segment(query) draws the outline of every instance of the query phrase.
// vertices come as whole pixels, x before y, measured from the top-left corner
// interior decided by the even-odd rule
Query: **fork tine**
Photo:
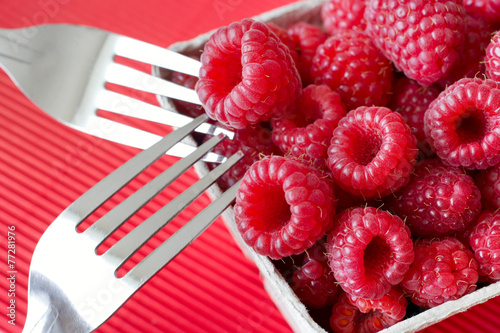
[[[150,44],[134,39],[122,36],[120,36],[117,41],[115,48],[116,54],[125,57],[146,63],[188,74],[194,76],[198,76],[201,65],[200,62],[188,57],[161,47]],[[175,63],[175,67],[171,65]]]
[[[192,219],[167,239],[136,265],[121,279],[137,288],[146,282],[194,240],[232,203],[235,198],[237,190],[241,181],[240,180]]]
[[[224,163],[219,165],[208,174],[176,197],[124,236],[118,241],[107,251],[103,255],[104,259],[109,262],[113,262],[118,268],[121,265],[162,228],[167,224],[186,207],[198,197],[223,174],[228,170],[243,157],[243,153],[239,152],[232,156]],[[169,169],[176,168],[174,166]]]
[[[58,218],[65,219],[75,222],[76,227],[115,193],[123,187],[145,169],[163,155],[179,141],[191,133],[197,127],[209,118],[203,114],[193,120],[191,123],[172,132],[148,149],[142,151],[122,165],[83,194],[65,210],[61,214]]]
[[[180,176],[197,161],[220,142],[225,139],[225,135],[221,134],[211,138],[192,153],[186,157],[180,160],[128,197],[89,227],[85,232],[92,239],[98,242],[97,246],[116,229],[167,186]]]
[[[176,112],[124,95],[108,90],[102,90],[99,94],[96,101],[96,107],[103,110],[136,118],[169,125],[175,127],[180,127],[190,122],[192,118],[186,116]],[[195,131],[203,134],[218,135],[219,133],[223,133],[231,139],[234,137],[234,133],[219,127],[206,123],[202,123]]]
[[[108,82],[134,89],[150,93],[190,102],[196,104],[201,105],[198,95],[195,90],[184,87],[171,82],[135,69],[117,63],[113,63],[108,66],[105,75],[105,80]]]

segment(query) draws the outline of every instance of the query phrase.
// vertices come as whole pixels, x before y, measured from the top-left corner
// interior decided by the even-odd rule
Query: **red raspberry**
[[[490,42],[493,31],[486,23],[483,19],[474,17],[466,14],[465,19],[465,23],[466,23],[464,32],[465,38],[464,42],[458,47],[458,58],[455,62],[450,70],[444,78],[439,81],[440,86],[445,88],[462,78],[466,78],[483,77],[486,72],[485,59],[485,51]]]
[[[311,75],[311,67],[313,58],[319,45],[321,45],[327,38],[327,34],[319,27],[306,22],[299,22],[292,25],[286,30],[294,42],[298,55],[298,60],[297,65],[303,84],[307,85],[313,82]]]
[[[195,88],[206,111],[209,116],[232,128],[239,129],[286,114],[295,100],[300,95],[301,83],[300,78],[288,48],[268,27],[265,23],[255,21],[251,19],[245,19],[240,22],[233,23],[214,32],[205,46],[201,58],[200,78]]]
[[[482,209],[487,210],[495,211],[500,209],[500,163],[496,165],[485,170],[482,170],[475,175],[474,178],[476,185],[479,189],[481,193],[481,199]]]
[[[474,0],[463,0],[463,4],[467,12],[471,14],[479,17],[485,19],[487,23],[493,26],[498,26],[500,23],[500,0],[480,0],[482,1]]]
[[[339,93],[348,110],[361,106],[369,106],[373,105],[384,106],[388,102],[393,76],[393,68],[391,62],[380,52],[367,35],[361,31],[345,30],[337,33],[330,37],[321,45],[317,49],[312,61],[311,74],[316,84],[326,84]]]
[[[445,90],[430,105],[424,116],[424,125],[427,141],[444,163],[453,166],[460,166],[470,169],[485,169],[500,162],[500,114],[498,110],[500,106],[500,90],[496,81],[488,80],[463,78]]]
[[[320,172],[292,158],[279,156],[268,156],[254,163],[245,174],[238,190],[234,207],[235,221],[244,241],[259,254],[268,256],[273,259],[278,259],[295,254],[299,254],[311,247],[331,228],[335,211],[333,190],[330,183]]]
[[[260,125],[254,126],[234,131],[235,135],[232,140],[226,139],[216,146],[212,151],[223,156],[229,157],[240,150],[244,153],[244,157],[218,180],[218,184],[222,190],[226,190],[240,180],[253,163],[261,159],[262,157],[275,154],[280,155],[279,149],[272,141],[271,131]],[[209,168],[214,168],[219,164],[209,164]],[[205,141],[211,137],[206,135]],[[216,125],[223,127],[220,123]]]
[[[330,143],[333,131],[337,126],[339,121],[346,113],[345,107],[342,103],[339,95],[335,92],[325,85],[309,85],[304,89],[301,97],[295,105],[295,111],[292,116],[275,120],[272,122],[273,132],[273,141],[280,148],[283,153],[302,158],[317,167],[322,168],[326,167],[327,149]]]
[[[336,303],[338,291],[337,283],[328,264],[328,259],[325,255],[326,249],[324,241],[319,240],[306,254],[302,264],[293,274],[292,287],[299,298],[303,303],[314,308],[320,308]]]
[[[360,107],[347,114],[339,123],[338,127],[334,130],[331,144],[328,150],[328,166],[336,183],[344,190],[365,198],[382,197],[394,192],[406,184],[415,163],[418,151],[415,138],[410,129],[405,123],[401,115],[384,107]]]
[[[388,293],[379,299],[373,300],[368,300],[357,298],[344,292],[339,296],[339,301],[332,307],[332,314],[330,318],[330,326],[334,332],[343,333],[366,332],[377,332],[389,327],[401,321],[406,314],[406,310],[408,303],[402,292],[397,288],[392,288]]]
[[[393,84],[393,96],[388,106],[392,110],[401,114],[406,123],[410,126],[412,132],[416,137],[418,147],[423,156],[431,156],[432,152],[430,147],[426,140],[424,129],[424,114],[430,104],[440,93],[441,89],[435,85],[426,86],[422,86],[413,80],[404,76],[395,80]]]
[[[322,5],[321,12],[322,21],[326,32],[330,34],[334,34],[339,30],[364,30],[366,26],[366,23],[364,19],[364,13],[366,5],[366,0],[329,0]]]
[[[393,61],[394,65],[409,77],[417,81],[422,85],[429,85],[441,79],[450,69],[458,57],[457,47],[463,43],[464,37],[464,21],[465,11],[460,0],[432,0],[426,1],[404,0],[368,0],[365,12],[365,18],[367,26],[367,34],[371,36],[375,44]]]
[[[449,237],[442,239],[421,239],[415,243],[415,259],[410,269],[401,283],[404,292],[410,297],[412,302],[418,306],[424,308],[431,308],[450,300],[454,300],[472,292],[476,289],[476,284],[478,280],[478,263],[474,258],[473,254],[465,245],[455,238]]]
[[[500,213],[483,212],[478,219],[477,223],[469,232],[469,243],[479,265],[479,275],[481,279],[490,282],[495,282],[500,280],[500,243],[498,235],[500,234]]]
[[[176,108],[179,112],[188,116],[195,118],[205,112],[202,106],[184,101],[172,98],[171,101]],[[185,87],[192,89],[194,89],[196,84],[198,80],[198,77],[193,76],[180,72],[172,71],[171,78],[172,82]]]
[[[413,247],[410,231],[400,218],[389,213],[373,207],[358,207],[345,210],[338,215],[335,221],[337,227],[328,234],[327,252],[330,266],[336,279],[344,291],[354,296],[366,299],[376,299],[385,295],[395,285],[401,282],[414,258]]]
[[[288,33],[288,30],[272,22],[266,22],[266,23],[272,32],[273,31],[279,38],[288,48],[295,64],[297,64],[299,59],[299,57],[298,53],[296,49],[295,41],[292,38]]]
[[[438,159],[433,160],[426,160],[416,167],[408,185],[399,191],[390,200],[390,205],[395,214],[402,218],[408,226],[414,236],[423,236],[427,237],[434,236],[450,235],[456,232],[462,231],[469,226],[481,211],[481,195],[472,178],[460,169],[443,165]]]
[[[500,83],[500,30],[493,37],[487,47],[485,59],[486,66],[486,70],[488,78],[492,79]]]

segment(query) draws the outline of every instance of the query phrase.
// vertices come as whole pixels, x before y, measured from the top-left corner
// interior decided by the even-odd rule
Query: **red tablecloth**
[[[9,295],[9,286],[7,278],[0,279],[1,318],[0,330],[6,332],[20,332],[25,322],[28,268],[32,252],[39,237],[59,213],[81,194],[115,168],[135,154],[137,150],[97,139],[72,130],[47,116],[23,96],[4,72],[0,71],[0,254],[0,270],[3,277],[7,272],[7,233],[9,225],[16,228],[16,272],[15,296]],[[108,321],[97,331],[109,332],[292,332],[289,327],[263,288],[257,268],[244,256],[232,239],[221,220],[217,220],[204,234],[175,259],[136,294]],[[0,5],[0,28],[11,28],[46,23],[73,23],[98,27],[164,46],[183,40],[187,40],[219,26],[287,4],[291,0],[223,0],[161,1],[39,0],[35,1],[1,0]],[[451,331],[458,332],[492,332],[498,329],[500,318],[491,316],[499,311],[499,299],[495,299],[429,328],[427,332]],[[16,305],[15,326],[8,323],[6,306],[11,299],[15,299]],[[179,223],[193,215],[197,208],[210,200],[204,197],[182,214]],[[148,172],[152,175],[171,164],[175,159],[166,156]],[[156,204],[160,204],[176,193],[175,188],[156,199]],[[197,178],[193,170],[184,181],[188,185]],[[149,101],[156,103],[155,97],[149,96]]]

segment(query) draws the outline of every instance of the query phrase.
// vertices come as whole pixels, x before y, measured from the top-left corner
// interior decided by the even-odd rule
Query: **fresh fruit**
[[[500,106],[500,90],[497,82],[489,79],[484,80],[477,78],[471,79],[465,78],[456,82],[441,93],[430,105],[424,116],[424,129],[428,143],[444,163],[453,166],[459,166],[469,169],[485,169],[500,162],[500,114],[498,110]]]
[[[295,105],[295,110],[289,117],[285,117],[272,121],[272,125],[273,129],[272,133],[273,141],[281,150],[285,154],[289,154],[296,157],[299,157],[319,168],[326,168],[327,150],[330,143],[333,131],[337,126],[340,119],[346,114],[346,110],[338,94],[325,85],[309,85],[304,89],[301,97]]]
[[[239,129],[278,117],[287,113],[300,93],[301,85],[301,80],[288,48],[265,23],[255,21],[251,19],[245,19],[220,28],[212,34],[209,40],[205,45],[201,58],[200,78],[195,87],[203,106],[210,117],[219,121],[229,127]]]
[[[467,12],[475,16],[485,19],[487,23],[497,28],[500,24],[500,0],[480,0],[482,1],[474,0],[463,0],[463,4]]]
[[[494,81],[500,82],[500,32],[496,32],[487,47],[485,59],[487,76],[491,79],[496,80]]]
[[[475,183],[481,193],[481,198],[482,208],[485,210],[495,211],[500,209],[500,163],[492,167],[481,171],[477,173],[474,177]]]
[[[366,0],[329,0],[322,5],[321,13],[322,22],[326,32],[330,34],[334,34],[339,30],[364,30],[366,26],[364,18],[364,13],[366,5]]]
[[[348,111],[361,106],[384,106],[388,103],[393,76],[393,68],[391,62],[381,53],[364,32],[352,30],[342,30],[331,36],[317,48],[316,53],[312,60],[311,74],[315,84],[326,84],[339,93]]]
[[[417,156],[416,139],[400,114],[396,113],[385,107],[359,107],[346,115],[339,123],[333,134],[331,144],[328,150],[328,166],[337,185],[343,189],[366,199],[383,197],[396,191],[407,183]]]
[[[273,259],[278,259],[295,254],[300,254],[314,245],[317,240],[321,239],[332,226],[335,209],[334,195],[328,179],[320,172],[291,157],[273,156],[268,156],[254,163],[244,175],[236,196],[236,202],[234,206],[235,221],[244,241],[259,254],[268,256]]]
[[[336,228],[328,234],[327,245],[327,250],[330,266],[336,279],[344,291],[354,296],[366,299],[377,299],[385,295],[395,285],[399,284],[408,270],[414,258],[413,246],[410,231],[400,218],[382,210],[372,207],[358,207],[343,211],[337,217],[335,221]]]
[[[469,238],[469,243],[474,253],[476,259],[479,265],[479,275],[481,280],[492,282],[500,281],[500,213],[484,212],[478,219],[477,223],[471,229],[468,234]]]
[[[425,160],[415,168],[409,184],[394,195],[390,200],[390,206],[394,213],[403,219],[410,229],[413,235],[427,237],[449,235],[462,231],[471,225],[481,210],[481,194],[474,182],[473,178],[460,169],[443,165],[439,160]]]
[[[409,270],[401,283],[403,290],[413,303],[423,308],[431,308],[450,300],[454,300],[472,292],[476,289],[476,284],[478,280],[478,264],[473,254],[465,245],[455,238],[451,237],[441,239],[437,238],[420,239],[415,243],[415,258]]]
[[[366,31],[373,41],[395,65],[398,69],[404,72],[406,76],[417,81],[422,85],[429,85],[438,81],[446,75],[458,58],[457,48],[464,42],[465,12],[461,0],[432,0],[426,1],[404,0],[368,0],[366,6],[364,17],[366,21]]]

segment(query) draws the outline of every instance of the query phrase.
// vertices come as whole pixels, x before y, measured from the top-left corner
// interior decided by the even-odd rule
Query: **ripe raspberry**
[[[403,0],[369,0],[365,9],[366,30],[368,35],[372,37],[375,44],[393,61],[394,65],[409,77],[417,81],[422,85],[429,85],[441,79],[450,69],[458,57],[457,47],[463,43],[464,37],[464,21],[465,11],[460,0],[433,0],[425,1]]]
[[[176,99],[171,99],[173,104],[179,112],[190,117],[195,118],[205,112],[202,106],[184,101]],[[172,82],[185,87],[192,89],[194,89],[197,81],[198,81],[198,77],[193,76],[180,72],[172,71],[171,78]]]
[[[333,231],[328,234],[327,254],[329,258],[329,263],[336,279],[344,291],[354,296],[369,299],[376,299],[385,295],[395,285],[401,282],[414,258],[413,247],[410,231],[400,218],[389,213],[373,207],[358,207],[345,210],[338,215],[335,222],[337,226]]]
[[[465,19],[465,23],[466,23],[464,32],[465,38],[464,42],[458,47],[458,58],[455,62],[450,70],[444,78],[438,82],[440,86],[444,88],[463,78],[483,77],[486,72],[485,59],[485,55],[486,49],[490,42],[493,31],[486,23],[483,19],[474,17],[466,14]]]
[[[361,107],[349,112],[339,123],[338,127],[334,130],[331,144],[328,150],[328,166],[336,183],[344,190],[365,198],[382,197],[394,192],[406,184],[413,168],[418,151],[416,147],[416,140],[409,127],[404,121],[401,115],[384,107]]]
[[[500,30],[493,37],[487,47],[486,52],[485,60],[486,66],[487,77],[496,81],[500,82]]]
[[[481,195],[481,199],[482,209],[487,210],[495,211],[500,209],[500,163],[494,166],[484,170],[482,170],[475,175],[474,178],[476,185],[480,191]]]
[[[326,84],[339,93],[348,110],[361,106],[384,106],[388,103],[393,76],[393,68],[391,62],[380,52],[367,35],[360,31],[350,30],[337,32],[318,47],[311,66],[311,74],[315,84]]]
[[[345,107],[342,103],[339,95],[335,92],[325,85],[309,85],[304,89],[301,97],[297,102],[295,106],[295,112],[289,117],[279,119],[272,121],[273,132],[273,141],[280,148],[283,153],[302,158],[306,161],[319,168],[326,168],[327,149],[330,143],[333,131],[337,126],[339,121],[346,113]]]
[[[435,85],[426,86],[422,86],[413,80],[404,76],[395,80],[393,84],[393,96],[388,106],[392,110],[401,114],[406,123],[410,126],[412,132],[416,137],[418,147],[423,156],[428,156],[432,155],[431,149],[425,138],[424,125],[424,114],[430,104],[440,93],[441,89]]]
[[[279,156],[268,156],[254,163],[245,174],[238,190],[234,207],[235,221],[244,241],[259,254],[268,256],[273,259],[278,259],[295,254],[300,254],[309,248],[331,228],[335,211],[334,196],[330,182],[318,171],[292,158]]]
[[[472,252],[462,243],[455,238],[450,237],[441,239],[421,239],[415,243],[415,259],[410,269],[401,283],[404,292],[410,297],[412,302],[418,306],[424,308],[430,308],[441,304],[449,300],[457,299],[474,291],[478,280],[478,264],[474,257]]]
[[[292,25],[286,30],[294,42],[298,55],[298,62],[296,63],[304,86],[306,86],[312,83],[311,70],[312,60],[319,45],[321,45],[327,38],[327,34],[319,27],[306,22],[299,22]]]
[[[483,212],[478,219],[477,223],[469,232],[469,243],[474,253],[475,258],[478,262],[479,266],[479,275],[481,280],[492,282],[500,281],[500,243],[498,235],[500,234],[500,213]]]
[[[443,165],[438,159],[433,160],[425,160],[416,167],[408,185],[396,193],[395,197],[390,198],[390,205],[395,214],[402,218],[408,226],[414,236],[422,236],[426,237],[448,235],[461,231],[469,227],[481,210],[481,195],[472,178],[460,169]]]
[[[298,53],[296,49],[295,42],[292,38],[288,33],[288,30],[272,22],[266,22],[271,31],[275,33],[278,37],[288,48],[290,52],[290,54],[295,64],[297,64],[299,59],[298,60],[299,56]]]
[[[212,151],[213,152],[223,156],[229,157],[240,150],[244,153],[244,157],[220,178],[217,183],[223,191],[229,188],[242,178],[244,174],[254,162],[260,160],[262,157],[275,154],[280,155],[279,148],[272,143],[271,131],[260,125],[233,131],[235,134],[233,140],[227,139],[216,146]],[[209,164],[209,168],[214,168],[219,164]],[[211,137],[206,135],[205,141]],[[216,125],[223,127],[220,123]]]
[[[379,299],[373,300],[368,300],[357,298],[344,292],[339,296],[339,301],[332,307],[332,314],[330,318],[330,325],[333,331],[339,333],[370,332],[377,332],[389,327],[401,321],[406,314],[406,310],[408,303],[402,292],[397,288],[394,287],[385,295]]]
[[[228,26],[219,28],[210,38],[205,45],[201,58],[200,78],[195,88],[206,111],[209,116],[232,128],[239,129],[286,114],[296,98],[300,95],[301,83],[299,75],[288,48],[268,27],[265,23],[255,21],[251,19],[245,19],[240,22],[233,23]]]
[[[428,142],[444,163],[453,166],[460,166],[470,169],[485,169],[500,162],[500,114],[498,110],[500,106],[500,91],[497,81],[463,78],[445,90],[430,105],[424,116],[424,128]]]
[[[485,19],[487,23],[493,26],[498,27],[500,24],[500,0],[483,0],[479,1],[475,0],[463,0],[463,5],[467,12],[478,17]]]
[[[339,30],[359,30],[363,31],[366,27],[366,23],[364,19],[364,13],[366,5],[364,0],[329,0],[322,5],[321,12],[322,21],[326,32],[330,34],[334,34]]]
[[[320,240],[307,252],[301,266],[293,272],[292,288],[303,303],[314,308],[321,308],[329,305],[333,305],[336,301],[339,288],[331,270],[328,264],[328,259],[325,255],[326,250],[324,241]]]

